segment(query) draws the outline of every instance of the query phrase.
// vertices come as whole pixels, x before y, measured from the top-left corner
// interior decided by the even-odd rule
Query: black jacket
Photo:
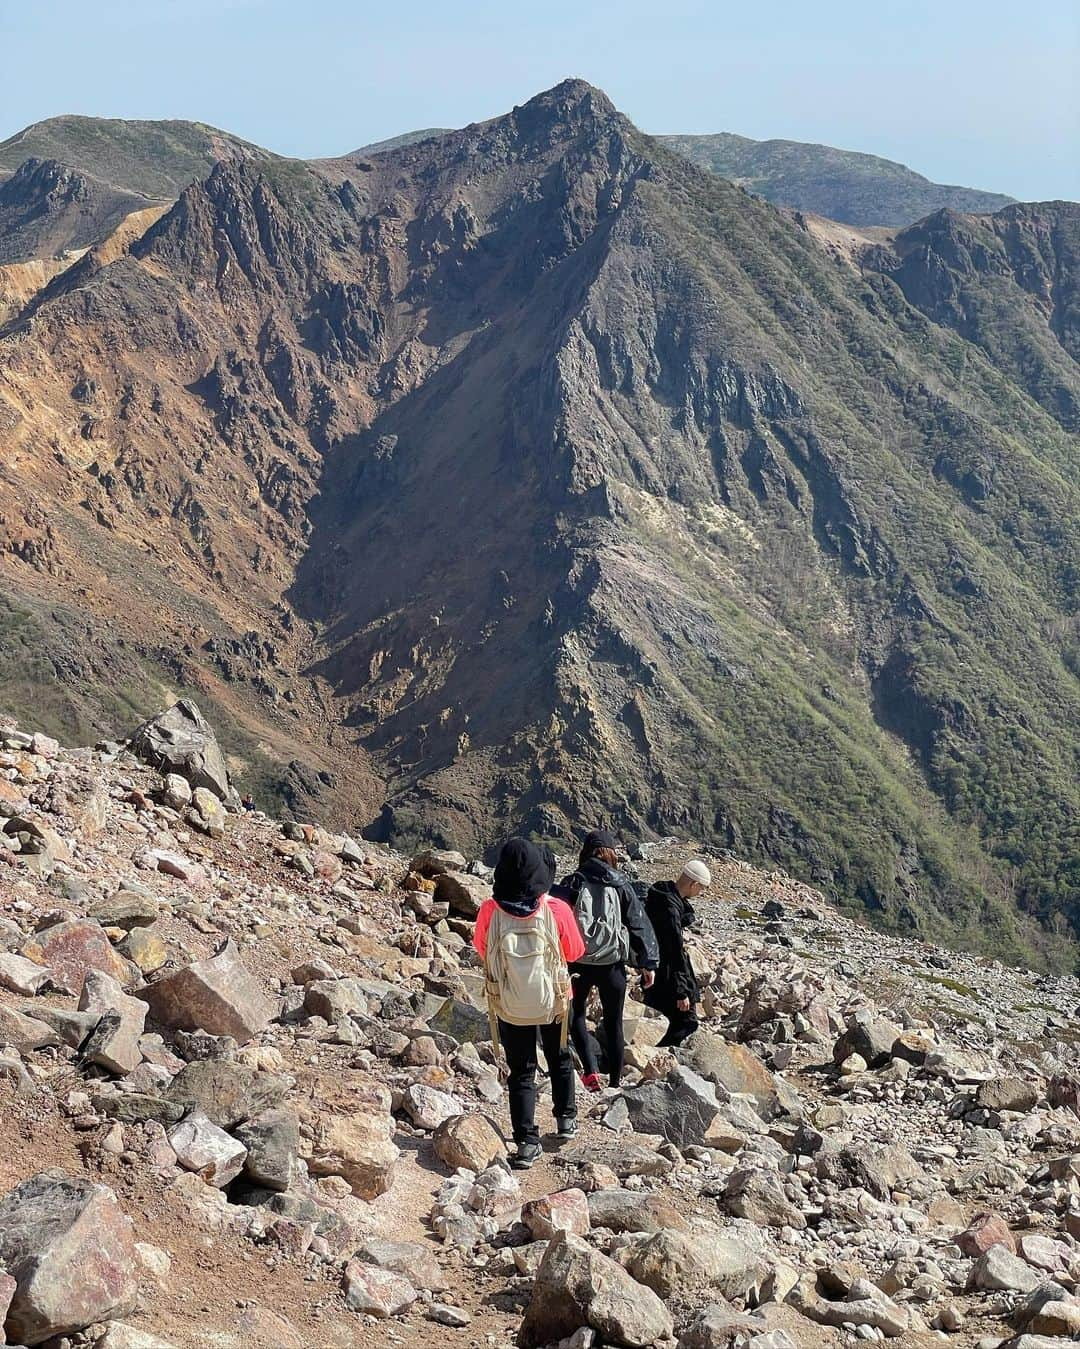
[[[551,892],[574,906],[581,888],[586,880],[614,887],[620,896],[622,922],[628,933],[632,965],[639,969],[656,970],[660,957],[655,933],[646,915],[642,902],[628,879],[600,859],[592,856],[581,867],[565,879]]]
[[[647,991],[647,1000],[656,1006],[683,998],[696,1001],[700,993],[684,941],[684,929],[694,922],[694,908],[679,894],[675,881],[662,881],[653,885],[646,898],[645,909],[655,933],[659,949],[660,963],[654,987]]]

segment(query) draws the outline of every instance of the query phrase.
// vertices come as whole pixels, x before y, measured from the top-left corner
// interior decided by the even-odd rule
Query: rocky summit
[[[0,227],[23,241],[0,270],[0,686],[6,708],[69,742],[115,738],[177,696],[195,697],[229,741],[238,790],[293,814],[406,848],[426,843],[478,851],[513,828],[568,845],[576,829],[601,818],[637,837],[697,836],[748,861],[780,866],[884,926],[1061,969],[1074,966],[1078,939],[1080,467],[1075,292],[1079,207],[1065,203],[1008,206],[993,216],[941,212],[896,233],[865,233],[763,202],[638,132],[599,90],[572,79],[491,121],[369,153],[307,163],[261,155],[201,130],[45,125],[6,144]],[[151,182],[122,168],[130,137],[163,172]],[[102,236],[57,258],[70,214]],[[151,213],[100,207],[102,175]]]
[[[284,1349],[375,1344],[665,1349],[814,1349],[872,1341],[985,1349],[1062,1349],[1080,1337],[1080,982],[879,934],[839,912],[807,884],[672,837],[636,847],[628,868],[642,880],[672,875],[692,850],[708,856],[715,877],[690,944],[701,992],[702,1027],[675,1052],[657,1047],[665,1023],[633,996],[627,1003],[628,1068],[622,1089],[580,1095],[577,1137],[556,1140],[545,1090],[539,1108],[545,1155],[527,1174],[508,1169],[506,1096],[483,1005],[483,980],[468,938],[491,873],[464,852],[430,849],[413,857],[312,824],[281,820],[198,786],[221,747],[198,707],[187,703],[97,748],[66,749],[31,723],[0,715],[0,1344],[72,1349]],[[204,790],[221,815],[196,803]]]

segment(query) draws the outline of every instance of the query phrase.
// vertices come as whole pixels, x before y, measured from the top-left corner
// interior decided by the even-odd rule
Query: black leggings
[[[594,1043],[586,1019],[586,1007],[591,989],[597,987],[602,1007],[606,1056],[611,1086],[618,1086],[623,1068],[624,1054],[623,1014],[627,984],[626,967],[622,962],[612,965],[571,964],[573,997],[571,1028],[572,1038],[586,1075],[598,1073]]]

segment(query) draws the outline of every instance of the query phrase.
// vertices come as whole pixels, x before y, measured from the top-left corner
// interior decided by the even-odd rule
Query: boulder
[[[433,1136],[433,1146],[437,1157],[452,1170],[462,1168],[480,1172],[493,1162],[507,1155],[506,1145],[498,1131],[483,1115],[473,1113],[451,1116],[438,1125]]]
[[[995,1213],[983,1212],[975,1215],[966,1229],[956,1236],[956,1244],[965,1255],[976,1259],[994,1246],[1000,1245],[1013,1254],[1016,1250],[1016,1241],[1005,1219]]]
[[[346,1265],[343,1278],[346,1306],[351,1310],[383,1318],[395,1316],[407,1309],[419,1296],[417,1288],[401,1274],[353,1259]]]
[[[976,1261],[972,1271],[971,1282],[975,1288],[1016,1292],[1029,1292],[1036,1288],[1042,1280],[1038,1272],[1001,1244],[990,1246]]]
[[[449,1281],[438,1263],[433,1250],[429,1247],[416,1242],[396,1242],[371,1237],[363,1240],[354,1254],[358,1261],[405,1276],[418,1288],[432,1292],[440,1292],[446,1290]]]
[[[220,837],[224,835],[227,816],[227,812],[218,795],[204,786],[194,788],[191,806],[187,813],[187,819],[195,827],[212,837]]]
[[[605,1344],[641,1349],[673,1336],[673,1325],[670,1313],[653,1291],[638,1283],[617,1263],[588,1245],[582,1238],[563,1231],[549,1243],[533,1285],[531,1299],[517,1336],[521,1349],[535,1349],[570,1336],[584,1326],[591,1327]]]
[[[690,1233],[663,1227],[658,1231],[640,1235],[620,1251],[618,1258],[637,1281],[650,1288],[666,1301],[673,1296],[694,1293],[705,1287],[715,1287],[724,1297],[742,1299],[767,1276],[769,1267],[759,1246],[735,1237],[717,1235],[698,1229]]]
[[[910,1315],[908,1309],[896,1303],[876,1286],[861,1278],[854,1280],[843,1301],[834,1301],[821,1297],[817,1291],[813,1276],[804,1276],[789,1294],[788,1301],[809,1319],[824,1325],[839,1327],[846,1324],[872,1327],[888,1337],[902,1336],[910,1327]]]
[[[164,941],[155,931],[145,927],[135,927],[129,931],[119,948],[127,959],[133,962],[144,975],[154,973],[165,965],[168,959],[168,951]]]
[[[751,1165],[734,1169],[729,1176],[725,1187],[724,1198],[728,1211],[736,1216],[748,1219],[762,1226],[777,1228],[788,1226],[795,1229],[803,1229],[807,1225],[805,1215],[787,1198],[779,1176],[774,1172]]]
[[[467,865],[467,860],[460,852],[449,850],[428,849],[418,854],[410,863],[410,871],[425,878],[431,878],[447,872],[463,872]]]
[[[123,986],[131,985],[139,973],[115,951],[100,924],[88,919],[76,919],[58,923],[37,932],[23,944],[21,955],[40,966],[46,967],[53,983],[73,995],[81,991],[88,970],[97,970],[110,976]]]
[[[465,873],[457,872],[444,872],[435,877],[435,901],[447,903],[452,913],[471,920],[477,917],[481,905],[491,894],[491,882]]]
[[[206,788],[222,801],[230,797],[230,785],[224,757],[212,730],[193,701],[183,698],[166,711],[142,724],[131,737],[130,749],[138,758],[164,773],[177,773],[194,788]]]
[[[147,1332],[123,1323],[114,1321],[110,1323],[103,1337],[96,1342],[95,1349],[175,1349],[174,1344]]]
[[[166,1101],[186,1112],[199,1111],[220,1128],[228,1130],[279,1105],[291,1085],[291,1079],[261,1070],[239,1061],[208,1059],[187,1063],[172,1080],[165,1094]]]
[[[727,1041],[712,1031],[700,1029],[683,1042],[676,1051],[678,1060],[705,1079],[725,1089],[729,1093],[749,1096],[763,1118],[770,1119],[786,1110],[781,1096],[793,1095],[791,1088],[779,1085],[773,1075],[757,1057],[743,1045]]]
[[[61,1039],[48,1023],[33,1016],[27,1015],[0,1004],[0,1047],[5,1046],[13,1048],[20,1054],[26,1054],[37,1049],[59,1045]]]
[[[134,890],[121,889],[109,898],[97,900],[90,909],[90,916],[104,926],[116,926],[128,929],[152,925],[158,918],[161,906],[159,900],[153,896]]]
[[[314,1132],[311,1155],[308,1165],[311,1174],[318,1176],[335,1175],[345,1179],[355,1195],[368,1201],[390,1189],[399,1151],[393,1140],[393,1119],[389,1112],[391,1095],[383,1088],[373,1088],[359,1094],[347,1116],[320,1114],[312,1121]]]
[[[277,1008],[242,964],[234,943],[228,938],[213,956],[194,963],[140,990],[137,995],[148,1003],[154,1020],[160,1025],[172,1029],[201,1030],[216,1036],[230,1036],[244,1044],[267,1026],[276,1014]]]
[[[648,1082],[639,1088],[625,1090],[624,1095],[634,1129],[640,1133],[657,1134],[681,1147],[702,1143],[720,1103],[713,1085],[685,1065],[673,1068],[664,1080]]]
[[[549,1240],[558,1232],[567,1231],[583,1236],[591,1230],[589,1201],[582,1189],[570,1188],[553,1192],[526,1203],[522,1208],[521,1219],[535,1240]]]
[[[147,1007],[140,999],[127,995],[116,980],[96,970],[88,970],[85,977],[79,1003],[79,1010],[96,1016],[99,1020],[83,1049],[83,1058],[122,1076],[134,1071],[143,1060],[139,1041],[144,1029]]]
[[[588,1208],[591,1222],[594,1227],[604,1227],[616,1232],[656,1232],[664,1228],[684,1230],[687,1226],[686,1219],[662,1194],[628,1190],[619,1188],[594,1191],[588,1197]]]
[[[405,1090],[403,1101],[403,1107],[415,1126],[426,1131],[433,1131],[446,1121],[464,1113],[462,1105],[453,1095],[419,1083],[414,1083]]]
[[[740,1312],[725,1303],[714,1303],[699,1313],[678,1340],[678,1349],[730,1349],[731,1345],[747,1343],[759,1349],[758,1338],[766,1328],[766,1323],[752,1315]]]
[[[461,999],[449,997],[428,1020],[427,1024],[432,1030],[449,1036],[460,1043],[474,1043],[491,1039],[490,1019],[486,1012]]]
[[[846,1029],[834,1044],[833,1059],[838,1066],[853,1054],[859,1054],[870,1068],[881,1066],[890,1060],[893,1046],[901,1032],[900,1028],[886,1018],[870,1008],[862,1008],[848,1020]]]
[[[169,1131],[168,1139],[180,1165],[216,1188],[222,1189],[241,1172],[247,1155],[246,1148],[222,1129],[212,1123],[200,1111],[193,1111]]]
[[[991,1078],[978,1086],[975,1096],[975,1105],[988,1110],[1001,1111],[1025,1112],[1034,1108],[1038,1101],[1039,1094],[1035,1084],[1017,1076],[1005,1075]]]
[[[134,1308],[138,1290],[137,1261],[131,1221],[123,1214],[111,1189],[85,1178],[54,1171],[39,1173],[0,1198],[0,1265],[15,1279],[16,1287],[5,1325],[10,1341],[31,1346],[126,1314]]]
[[[352,1014],[367,1015],[369,1008],[368,999],[362,988],[362,981],[355,978],[317,979],[306,984],[304,1003],[305,1010],[310,1014],[320,1016],[334,1025]]]
[[[24,996],[34,996],[50,978],[50,971],[37,962],[13,953],[0,952],[0,987]]]
[[[283,1192],[289,1189],[295,1174],[300,1142],[299,1122],[294,1112],[288,1109],[272,1109],[261,1113],[239,1125],[235,1130],[236,1139],[248,1150],[244,1165],[245,1174],[257,1184],[269,1190]]]

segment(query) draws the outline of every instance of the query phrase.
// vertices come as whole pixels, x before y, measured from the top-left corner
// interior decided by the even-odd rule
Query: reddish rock
[[[998,1245],[1004,1246],[1010,1253],[1016,1253],[1016,1241],[1008,1225],[1002,1217],[993,1213],[984,1212],[976,1215],[967,1228],[956,1237],[956,1243],[964,1254],[974,1258],[980,1256],[992,1247]]]
[[[253,977],[240,962],[235,945],[230,939],[211,957],[195,963],[140,991],[138,995],[149,1004],[153,1018],[160,1025],[174,1029],[201,1030],[216,1036],[230,1035],[244,1044],[268,1025],[277,1012],[276,1006],[263,992]]]
[[[343,1279],[346,1305],[351,1310],[383,1318],[394,1316],[405,1310],[419,1296],[416,1288],[400,1274],[352,1259],[345,1268]]]
[[[1080,1117],[1080,1076],[1073,1074],[1062,1074],[1052,1078],[1049,1085],[1049,1098],[1051,1106],[1069,1108]]]
[[[534,1240],[550,1240],[558,1232],[571,1232],[577,1235],[584,1235],[589,1232],[591,1224],[587,1197],[581,1189],[570,1188],[551,1193],[526,1203],[522,1210],[522,1221],[529,1228]]]
[[[130,1220],[122,1212],[112,1191],[87,1179],[50,1170],[23,1182],[0,1200],[0,1261],[17,1283],[5,1325],[9,1339],[29,1346],[125,1315],[135,1307],[137,1292],[137,1259]]]
[[[49,969],[52,980],[71,994],[77,994],[81,990],[88,971],[96,970],[110,976],[122,985],[130,985],[138,975],[138,971],[121,957],[113,948],[100,924],[88,919],[76,919],[58,923],[35,934],[22,947],[22,955],[39,965]]]

